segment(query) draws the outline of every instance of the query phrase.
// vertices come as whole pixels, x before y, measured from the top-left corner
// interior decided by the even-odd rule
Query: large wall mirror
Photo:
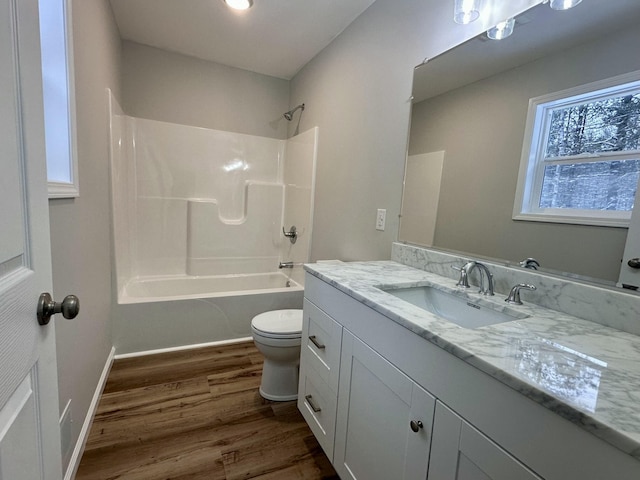
[[[512,219],[529,99],[640,70],[640,2],[636,0],[584,0],[581,4],[567,11],[555,11],[542,3],[517,17],[513,36],[497,42],[481,35],[417,67],[414,76],[412,115],[399,241],[462,252],[470,256],[500,259],[512,265],[523,259],[534,256],[548,270],[599,279],[613,285],[618,278],[627,234],[627,228],[521,221]]]

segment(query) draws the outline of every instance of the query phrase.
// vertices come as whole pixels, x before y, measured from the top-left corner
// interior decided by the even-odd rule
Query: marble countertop
[[[305,265],[307,271],[399,324],[500,381],[635,458],[640,459],[640,337],[553,310],[527,303],[527,291],[522,292],[524,306],[507,306],[501,293],[490,298],[476,293],[477,289],[461,290],[452,279],[390,261],[366,262],[330,262]],[[401,288],[429,285],[464,296],[475,303],[488,305],[497,310],[514,309],[527,315],[524,319],[472,329],[463,328],[385,292],[378,288]]]

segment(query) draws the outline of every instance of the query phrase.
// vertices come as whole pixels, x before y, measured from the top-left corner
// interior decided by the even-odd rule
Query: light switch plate
[[[376,223],[376,230],[383,231],[385,230],[386,218],[386,209],[379,209],[377,210]]]

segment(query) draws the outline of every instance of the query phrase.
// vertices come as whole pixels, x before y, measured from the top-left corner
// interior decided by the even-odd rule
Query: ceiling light
[[[252,7],[253,3],[253,0],[224,0],[224,3],[231,8],[237,10],[246,10]]]
[[[454,9],[454,22],[461,24],[466,24],[470,23],[474,21],[479,17],[480,13],[480,0],[455,0]]]
[[[513,33],[515,22],[515,18],[511,18],[499,23],[494,27],[488,30],[487,31],[487,37],[494,40],[500,40],[509,37]]]
[[[550,7],[555,10],[566,10],[572,8],[582,2],[582,0],[550,0]]]

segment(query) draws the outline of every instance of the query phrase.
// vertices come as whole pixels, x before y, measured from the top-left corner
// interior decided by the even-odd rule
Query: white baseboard
[[[253,337],[243,337],[234,339],[210,342],[206,343],[188,345],[158,349],[115,355],[116,360],[120,359],[131,358],[142,356],[174,352],[193,349],[206,347],[227,345],[249,341],[253,341]]]
[[[83,425],[65,473],[64,480],[73,480],[77,472],[86,444],[93,420],[112,365],[115,357],[115,347],[112,347],[111,351],[107,359],[87,413],[84,420]]]

